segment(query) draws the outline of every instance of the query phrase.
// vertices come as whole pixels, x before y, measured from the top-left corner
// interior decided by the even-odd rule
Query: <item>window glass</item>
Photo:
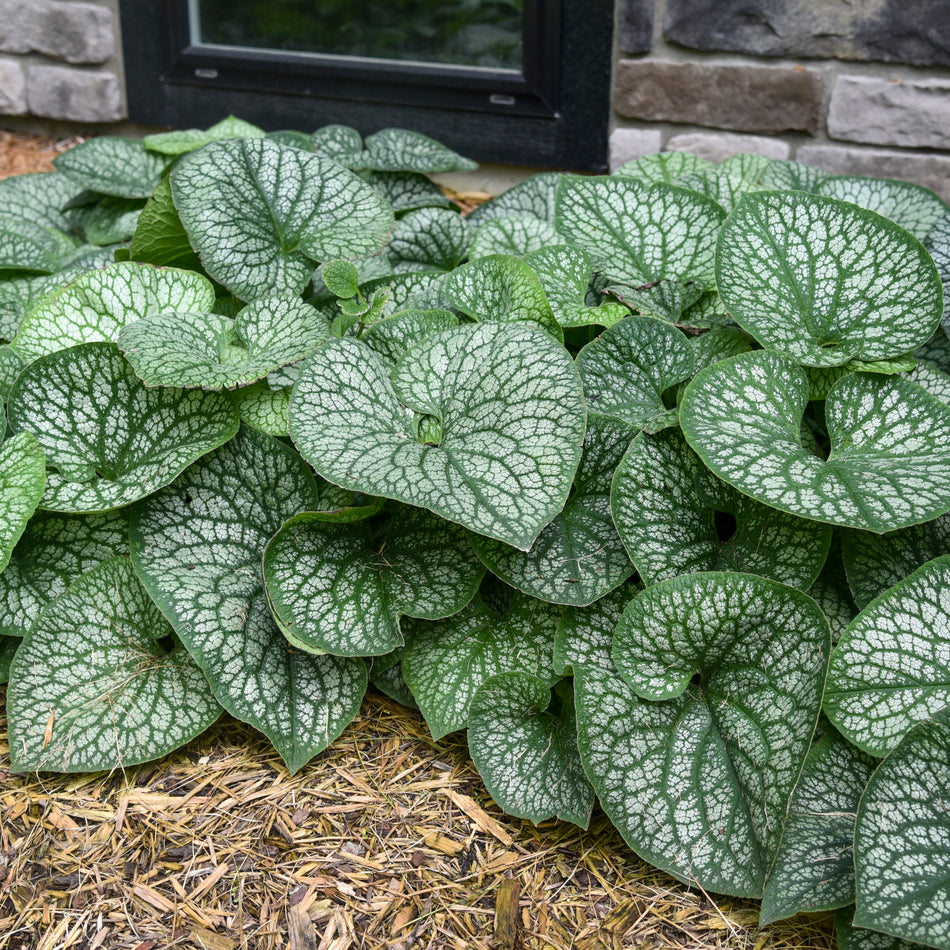
[[[357,3],[352,0],[190,0],[190,26],[193,43],[221,46],[467,66],[522,71],[523,0],[361,0]]]

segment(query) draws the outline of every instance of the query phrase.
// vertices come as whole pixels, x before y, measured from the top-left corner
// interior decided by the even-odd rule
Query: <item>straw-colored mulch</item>
[[[564,823],[533,824],[505,817],[486,795],[460,737],[433,743],[420,716],[372,693],[357,720],[325,753],[290,778],[266,739],[226,715],[212,730],[166,760],[110,774],[38,777],[10,775],[5,723],[0,715],[0,950],[384,950],[617,950],[831,950],[831,919],[802,917],[758,932],[755,903],[713,898],[648,867],[633,855],[598,810],[588,833]],[[49,169],[51,159],[78,140],[55,141],[0,132],[0,176]]]

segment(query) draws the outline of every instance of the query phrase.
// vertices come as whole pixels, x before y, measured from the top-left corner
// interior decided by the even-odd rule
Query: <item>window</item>
[[[269,129],[294,128],[308,131],[329,123],[349,124],[366,134],[387,126],[404,126],[430,135],[478,160],[561,168],[604,170],[606,163],[613,0],[208,0],[120,0],[130,119],[143,124],[182,127],[209,125],[230,112]]]

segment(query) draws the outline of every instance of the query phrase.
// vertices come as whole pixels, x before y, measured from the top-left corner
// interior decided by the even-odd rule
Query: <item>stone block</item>
[[[609,139],[609,168],[611,172],[625,163],[642,157],[646,155],[659,152],[662,146],[662,135],[660,131],[654,129],[626,128],[615,128]]]
[[[789,68],[622,60],[618,65],[614,101],[615,110],[625,117],[651,121],[666,121],[748,132],[817,131],[822,100],[823,78],[819,71],[796,67]]]
[[[117,76],[110,72],[91,71],[61,66],[31,65],[27,71],[27,100],[29,111],[36,116],[87,122],[113,122],[127,117]]]
[[[652,46],[654,18],[653,14],[654,6],[653,0],[619,0],[617,16],[617,26],[620,49],[628,53],[639,53],[648,52]]]
[[[27,113],[26,88],[25,77],[21,63],[11,59],[0,59],[0,114],[7,115],[21,115]]]
[[[36,52],[74,64],[97,64],[105,62],[115,50],[115,25],[112,12],[104,7],[82,2],[64,2],[60,0],[0,0],[0,50],[12,53]]]
[[[666,150],[689,152],[716,163],[739,154],[753,154],[762,155],[771,159],[788,160],[792,147],[782,139],[760,136],[712,132],[710,133],[685,133],[673,137],[666,143]]]
[[[849,141],[880,145],[950,149],[950,79],[891,80],[862,76],[837,76],[832,91],[828,115],[828,132],[831,137]]]
[[[798,148],[796,156],[797,161],[824,169],[836,175],[857,175],[910,181],[931,189],[945,201],[950,202],[950,157],[931,153],[914,153],[902,151],[828,145],[803,145]]]
[[[768,56],[828,58],[907,63],[919,65],[950,65],[950,20],[944,0],[851,0],[847,2],[818,0],[668,0],[664,26],[665,36],[671,41],[693,49],[729,51]]]

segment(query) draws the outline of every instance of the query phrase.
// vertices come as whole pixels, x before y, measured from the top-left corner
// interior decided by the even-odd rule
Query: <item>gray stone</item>
[[[624,117],[652,121],[667,121],[748,132],[817,131],[822,99],[823,77],[818,71],[810,69],[623,60],[618,64],[613,108]]]
[[[668,40],[694,49],[731,51],[768,56],[828,58],[869,61],[902,62],[920,65],[950,65],[950,15],[945,0],[759,0],[668,0],[664,26]]]
[[[82,2],[64,2],[60,0],[0,0],[0,50],[13,53],[36,52],[74,64],[97,64],[105,62],[115,50],[115,26],[112,12],[104,7]]]
[[[666,143],[666,150],[688,152],[716,163],[739,154],[758,154],[772,159],[787,160],[791,152],[791,147],[788,142],[777,138],[729,133],[712,133],[685,133],[673,137]]]
[[[651,49],[653,34],[653,16],[654,4],[653,0],[620,0],[618,5],[617,26],[620,48],[627,53],[638,53],[647,52]]]
[[[834,138],[871,144],[910,147],[950,148],[950,79],[891,80],[845,75],[837,78],[833,86],[828,115],[828,133]]]
[[[16,60],[8,59],[0,59],[0,114],[7,115],[22,115],[27,112],[26,85],[22,64]]]
[[[621,127],[614,129],[610,136],[609,143],[609,168],[611,172],[625,163],[642,157],[646,155],[659,152],[662,145],[662,135],[659,130],[637,128]]]
[[[905,180],[930,188],[944,200],[950,202],[950,157],[934,154],[828,145],[805,145],[798,148],[796,156],[797,161],[824,169],[837,175],[854,175]]]
[[[121,89],[116,75],[110,72],[90,71],[62,66],[30,65],[27,72],[27,99],[29,111],[35,115],[46,118],[64,119],[86,122],[108,122],[117,121],[126,117]]]

